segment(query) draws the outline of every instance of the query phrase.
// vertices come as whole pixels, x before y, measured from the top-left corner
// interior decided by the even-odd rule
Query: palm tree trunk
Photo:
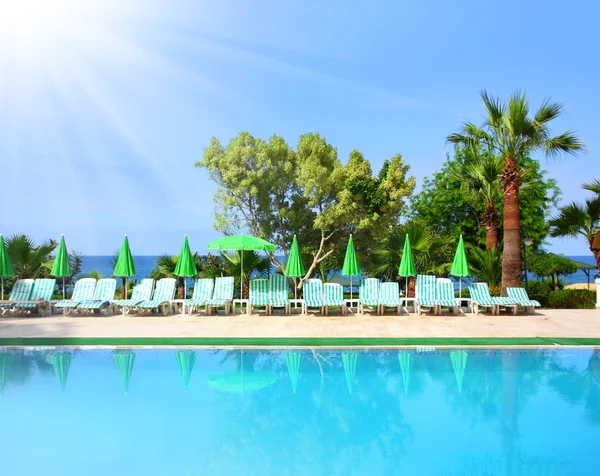
[[[592,252],[596,261],[598,274],[599,272],[600,274],[600,250],[594,250]]]
[[[520,231],[519,192],[520,175],[517,162],[511,157],[507,155],[504,162],[503,169],[504,201],[504,243],[502,269],[502,295],[506,297],[506,287],[519,287],[521,283],[521,264]]]
[[[185,289],[184,278],[180,278],[182,277],[178,278],[177,291],[178,300],[179,299],[184,299],[185,297]]]
[[[486,224],[486,251],[497,247],[498,240],[497,219],[498,219],[496,211],[494,205],[487,205],[485,214]]]

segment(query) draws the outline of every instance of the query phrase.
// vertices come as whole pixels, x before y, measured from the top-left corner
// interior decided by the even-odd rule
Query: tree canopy
[[[295,151],[280,136],[274,135],[267,141],[243,132],[229,141],[225,147],[214,136],[204,151],[203,159],[193,165],[206,169],[210,177],[218,186],[215,196],[215,228],[225,234],[248,232],[276,244],[287,258],[294,234],[298,237],[305,257],[310,255],[312,259],[305,278],[311,275],[325,260],[332,260],[337,266],[341,261],[346,240],[350,232],[356,235],[358,257],[368,262],[370,247],[385,240],[393,225],[397,223],[405,209],[405,199],[414,191],[415,179],[408,176],[409,167],[398,154],[385,161],[380,172],[374,176],[370,163],[361,152],[354,150],[345,165],[339,160],[337,149],[316,132],[301,135]],[[285,265],[271,252],[271,261],[283,271]]]

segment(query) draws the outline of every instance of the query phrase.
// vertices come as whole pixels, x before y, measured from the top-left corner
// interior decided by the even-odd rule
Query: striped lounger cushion
[[[304,303],[307,308],[319,308],[325,306],[325,302],[323,296],[323,285],[321,279],[307,279],[304,284]]]
[[[362,284],[359,291],[359,297],[360,301],[363,305],[370,306],[379,306],[379,280],[375,278],[368,278],[363,280]]]
[[[185,301],[185,306],[188,308],[197,308],[205,306],[209,301],[212,298],[214,286],[214,280],[210,278],[203,278],[197,280],[194,286],[194,290],[192,298]]]
[[[154,279],[150,278],[146,278],[141,281],[141,283],[137,284],[134,288],[130,299],[121,299],[113,300],[111,303],[119,307],[134,307],[139,303],[150,299],[152,295],[152,291],[154,284]]]
[[[399,295],[399,286],[397,282],[385,282],[380,284],[380,304],[386,307],[396,307],[401,305],[401,301]]]
[[[85,309],[89,310],[104,309],[108,307],[114,298],[116,289],[116,280],[111,278],[106,279],[100,279],[97,284],[93,298],[90,300],[84,301],[79,305],[78,309]]]
[[[72,298],[69,300],[62,300],[55,304],[55,308],[76,308],[81,302],[91,300],[93,297],[96,284],[96,280],[92,278],[85,278],[77,281],[75,285]]]
[[[31,295],[29,300],[35,302],[16,304],[15,307],[18,310],[30,310],[43,307],[44,303],[51,300],[53,295],[56,283],[56,279],[39,279],[38,277],[35,281]]]

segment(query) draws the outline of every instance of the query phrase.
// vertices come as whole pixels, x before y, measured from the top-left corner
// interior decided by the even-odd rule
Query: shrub
[[[549,281],[530,281],[528,284],[528,294],[531,299],[539,301],[542,307],[549,307],[548,299],[549,301],[549,295],[553,292],[553,288]]]
[[[594,309],[596,300],[595,292],[582,289],[565,289],[551,292],[548,298],[548,307],[555,309]]]

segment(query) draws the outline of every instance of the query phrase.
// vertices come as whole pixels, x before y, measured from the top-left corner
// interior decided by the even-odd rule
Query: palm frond
[[[592,182],[583,184],[582,187],[584,189],[600,195],[600,179],[596,179]]]
[[[585,143],[571,131],[569,131],[545,141],[544,147],[546,155],[550,157],[555,157],[562,153],[567,153],[573,155],[577,152],[582,151],[586,151],[587,147]]]
[[[542,104],[536,113],[534,117],[534,121],[541,126],[545,127],[546,123],[550,122],[558,117],[562,114],[564,107],[561,103],[551,103],[550,99],[546,99]]]
[[[488,118],[486,122],[493,128],[495,129],[500,126],[500,124],[505,113],[505,108],[497,97],[495,98],[490,95],[486,90],[481,90],[480,95],[488,112]]]

